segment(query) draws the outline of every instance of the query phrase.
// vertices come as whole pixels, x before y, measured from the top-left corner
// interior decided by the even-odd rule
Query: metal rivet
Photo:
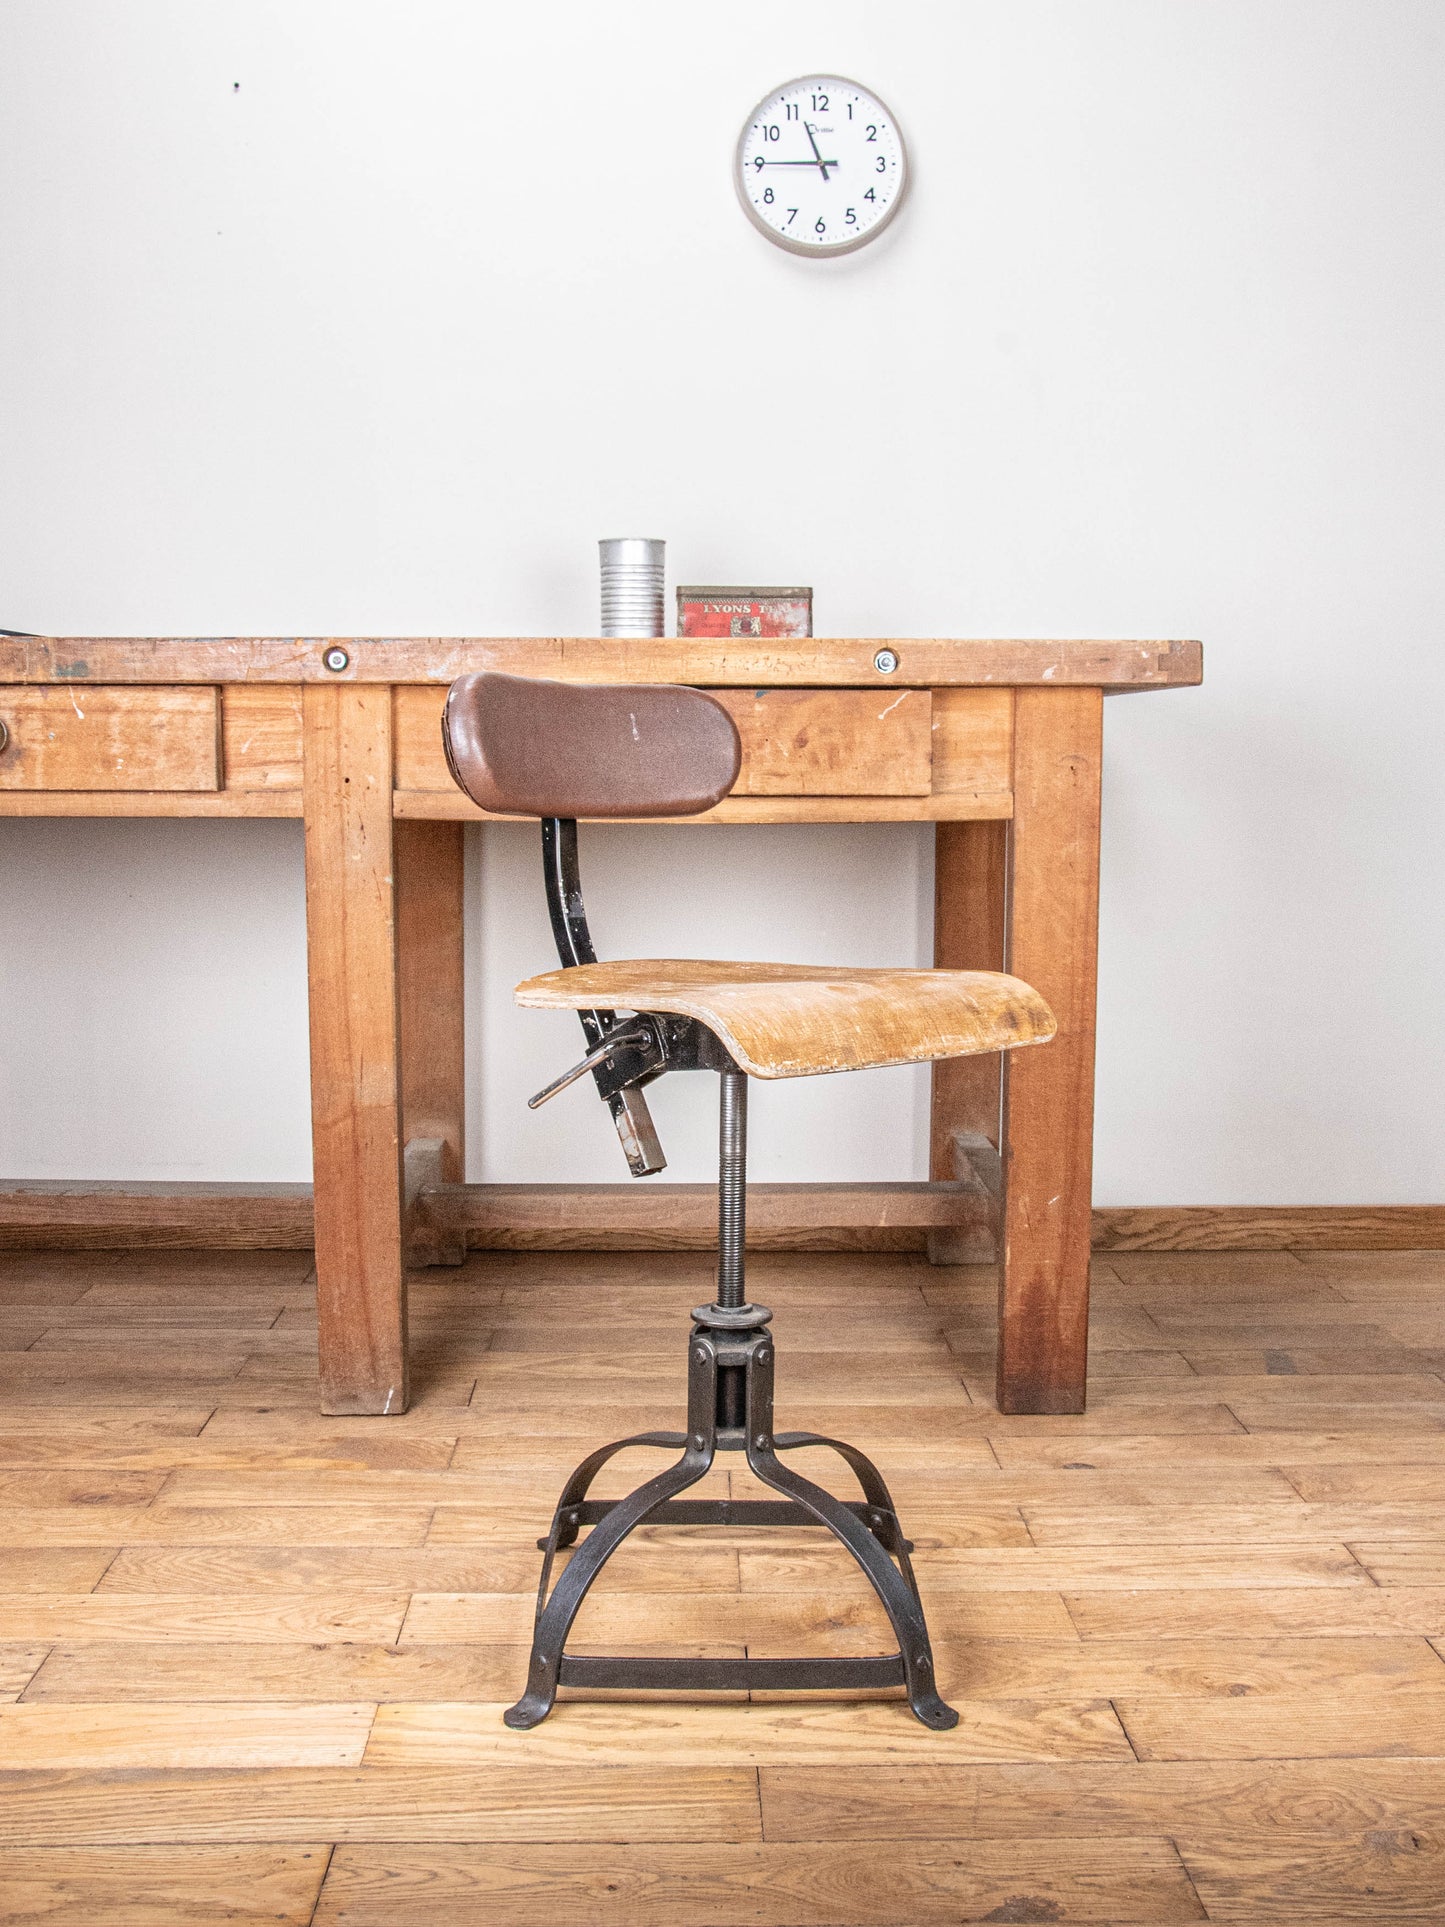
[[[771,1358],[771,1353],[766,1347],[759,1350],[757,1354],[757,1363],[761,1365],[765,1365],[769,1363]]]
[[[340,647],[330,647],[323,654],[323,666],[332,673],[340,673],[349,667],[350,659],[348,652]]]
[[[874,659],[874,666],[877,671],[883,674],[892,674],[899,666],[899,657],[893,650],[884,648],[878,651]]]
[[[707,1349],[703,1347],[698,1347],[694,1354],[695,1361],[699,1364],[706,1364],[709,1356]]]
[[[694,1434],[692,1443],[695,1449],[701,1450],[705,1445],[705,1437],[701,1434]]]
[[[925,1653],[916,1656],[915,1663],[916,1668],[920,1671],[925,1671],[930,1670],[931,1661],[928,1655]]]
[[[767,1433],[761,1433],[755,1436],[754,1442],[756,1447],[760,1449],[766,1449],[769,1445],[770,1441]]]

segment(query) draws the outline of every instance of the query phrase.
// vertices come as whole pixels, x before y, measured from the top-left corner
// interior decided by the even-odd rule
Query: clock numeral
[[[774,190],[770,187],[764,189],[763,200],[765,204],[773,204],[775,197]]]
[[[847,224],[852,225],[857,225],[857,218],[855,209],[850,207],[845,210],[845,219]]]
[[[829,108],[829,95],[825,93],[813,93],[812,98],[812,109],[816,112],[827,112]]]
[[[775,124],[764,125],[762,130],[765,140],[772,142],[780,140],[780,127]]]
[[[853,109],[853,103],[847,103],[847,115],[850,120],[852,120],[854,116]]]
[[[758,156],[753,159],[753,164],[756,170],[760,171],[766,163],[762,156]]]
[[[822,234],[826,233],[827,229],[827,224],[823,217],[819,216],[815,224],[815,232]]]
[[[797,120],[800,115],[800,109],[796,103],[786,103],[784,109],[786,118],[790,120]]]
[[[785,226],[791,225],[793,220],[799,211],[797,208],[790,208],[788,211],[788,218],[784,225]]]
[[[865,193],[863,197],[866,201],[876,201],[876,194],[874,189],[870,187]]]
[[[866,137],[868,142],[876,142],[877,138],[878,130],[876,125],[868,124],[866,132]]]
[[[884,173],[887,169],[887,161],[885,157],[880,155],[877,161],[876,171]]]

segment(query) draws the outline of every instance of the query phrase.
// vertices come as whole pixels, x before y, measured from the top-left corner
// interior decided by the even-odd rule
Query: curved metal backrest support
[[[443,714],[443,733],[451,773],[463,791],[488,812],[549,818],[624,818],[695,815],[714,806],[730,792],[740,770],[741,750],[736,724],[724,706],[706,692],[679,685],[574,684],[484,672],[463,676],[451,684]]]
[[[576,819],[551,817],[542,819],[542,836],[545,886],[551,925],[561,965],[566,968],[598,961],[588,926],[581,890]]]

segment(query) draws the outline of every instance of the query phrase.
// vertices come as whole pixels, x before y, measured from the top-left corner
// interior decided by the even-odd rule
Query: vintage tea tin
[[[808,637],[812,635],[812,589],[807,587],[758,587],[679,585],[677,589],[677,632],[679,637],[714,638],[765,638]]]

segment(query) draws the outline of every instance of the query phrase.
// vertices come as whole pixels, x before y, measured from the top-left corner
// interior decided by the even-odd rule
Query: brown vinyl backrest
[[[675,685],[576,684],[486,672],[464,675],[451,684],[441,725],[450,769],[461,790],[488,812],[547,818],[647,817],[698,814],[724,799],[737,779],[742,755],[737,729],[728,711],[706,692]]]

